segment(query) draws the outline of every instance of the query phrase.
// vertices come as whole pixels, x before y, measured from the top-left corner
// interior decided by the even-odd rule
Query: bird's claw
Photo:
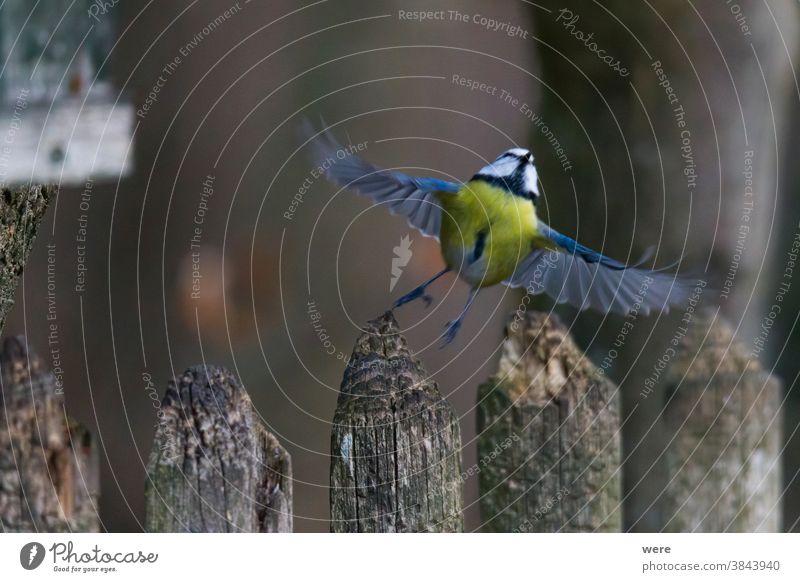
[[[448,323],[446,331],[444,335],[443,343],[440,347],[440,349],[444,348],[451,343],[455,338],[461,326],[461,320],[456,320]]]
[[[397,308],[416,299],[422,299],[426,308],[430,306],[433,300],[432,296],[424,292],[424,289],[418,289],[413,290],[400,298],[393,304],[393,309]]]

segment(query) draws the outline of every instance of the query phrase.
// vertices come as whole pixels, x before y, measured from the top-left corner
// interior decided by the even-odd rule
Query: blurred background
[[[770,331],[757,357],[784,381],[783,529],[800,531],[799,440],[800,400],[794,385],[800,366],[797,326],[800,282],[792,281],[792,241],[800,235],[800,166],[793,160],[800,145],[800,87],[798,83],[800,8],[794,0],[719,2],[704,6],[669,1],[539,2],[454,2],[321,0],[316,2],[48,0],[47,4],[7,0],[0,8],[3,155],[0,170],[2,183],[53,181],[61,185],[29,260],[5,334],[24,334],[50,364],[53,346],[58,346],[68,411],[99,436],[102,471],[101,521],[108,531],[138,531],[142,528],[145,469],[157,418],[145,378],[152,376],[162,394],[168,380],[193,363],[224,364],[241,378],[268,427],[294,458],[295,531],[327,531],[330,424],[346,360],[363,323],[385,311],[395,299],[442,268],[437,245],[385,211],[318,178],[297,131],[303,118],[324,119],[340,139],[377,165],[463,181],[505,148],[533,148],[545,198],[539,212],[553,227],[621,260],[636,260],[649,245],[657,245],[657,266],[680,261],[680,269],[711,282],[701,304],[727,318],[747,347],[755,346],[767,317]],[[505,321],[520,302],[521,293],[500,286],[481,293],[455,344],[437,350],[442,327],[462,309],[467,287],[447,277],[431,288],[437,302],[429,309],[413,303],[397,313],[410,343],[461,419],[464,467],[476,463],[474,410],[477,385],[495,371]],[[677,313],[641,320],[607,372],[623,389],[625,526],[636,531],[659,530],[663,519],[651,503],[663,486],[658,460],[666,438],[656,425],[664,395],[641,398],[640,391],[682,317]],[[620,317],[555,308],[598,365],[619,331]],[[466,529],[479,528],[476,477],[465,483]],[[782,283],[788,283],[777,318],[768,317]],[[393,258],[409,258],[393,281]]]

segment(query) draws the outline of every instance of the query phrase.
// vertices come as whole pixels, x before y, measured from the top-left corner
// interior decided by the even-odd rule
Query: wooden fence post
[[[441,397],[436,385],[413,357],[391,311],[370,322],[356,343],[345,373],[333,422],[331,442],[331,531],[336,532],[457,532],[463,529],[460,460],[461,441],[458,419],[447,401]]]
[[[170,381],[163,402],[149,463],[145,494],[147,532],[290,532],[292,528],[292,481],[290,456],[261,423],[248,395],[235,376],[221,367],[200,365],[190,368],[176,380]]]
[[[25,337],[9,337],[4,340],[0,352],[0,377],[2,381],[2,401],[0,405],[0,530],[7,532],[92,532],[100,530],[97,510],[99,476],[97,451],[90,433],[76,422],[68,418],[64,408],[63,391],[38,355],[28,352]]]
[[[480,386],[478,397],[478,463],[473,469],[479,475],[482,527],[484,531],[509,532],[551,532],[620,531],[621,480],[618,399],[615,386],[598,371],[575,344],[565,327],[554,314],[528,312],[516,315],[508,324],[497,374]]]
[[[668,475],[660,499],[660,511],[664,530],[672,532],[779,532],[781,525],[781,467],[782,421],[780,412],[782,387],[779,380],[765,372],[745,344],[738,340],[729,324],[717,318],[703,316],[694,323],[676,349],[666,377],[667,386],[664,419],[668,442],[664,453]]]
[[[49,186],[24,186],[14,190],[3,188],[0,192],[0,335],[3,330],[6,317],[14,303],[14,296],[18,281],[36,236],[39,224],[45,213],[50,199],[55,195],[56,188]]]

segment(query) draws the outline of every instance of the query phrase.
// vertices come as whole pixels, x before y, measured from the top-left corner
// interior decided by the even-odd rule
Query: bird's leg
[[[448,324],[444,337],[444,341],[441,347],[443,348],[454,340],[459,330],[463,320],[470,307],[478,293],[479,289],[477,287],[470,290],[465,306],[462,311],[456,319]]]
[[[437,274],[414,289],[412,291],[401,297],[394,303],[393,308],[394,309],[421,297],[425,303],[426,307],[430,305],[432,301],[432,297],[425,293],[425,289],[436,280],[448,272],[451,268],[447,267]]]

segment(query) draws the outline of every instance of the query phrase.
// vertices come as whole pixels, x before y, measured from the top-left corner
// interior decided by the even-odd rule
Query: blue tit
[[[471,287],[466,304],[456,319],[449,323],[444,334],[444,345],[452,342],[480,289],[500,283],[513,287],[523,287],[529,294],[546,293],[557,303],[567,303],[581,310],[589,309],[626,315],[635,305],[638,312],[645,315],[656,309],[668,311],[670,306],[686,302],[690,292],[689,281],[677,275],[648,269],[620,262],[591,249],[556,231],[537,217],[536,207],[540,197],[537,172],[533,154],[525,148],[510,148],[478,171],[468,182],[459,184],[431,177],[418,177],[376,167],[340,145],[328,130],[314,132],[309,125],[306,131],[314,149],[317,164],[326,168],[326,177],[336,185],[348,188],[369,198],[373,203],[386,206],[391,213],[407,217],[409,224],[424,235],[438,239],[445,265],[443,269],[395,302],[394,309],[419,298],[430,304],[431,298],[426,291],[429,285],[447,273],[454,272]]]

